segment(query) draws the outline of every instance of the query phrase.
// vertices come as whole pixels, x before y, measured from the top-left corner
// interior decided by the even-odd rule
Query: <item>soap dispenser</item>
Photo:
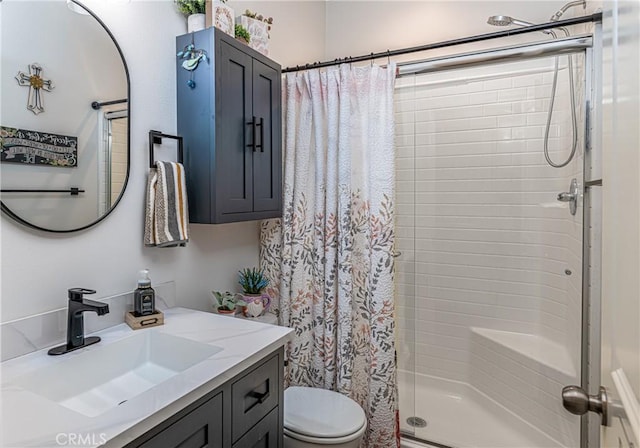
[[[136,317],[154,314],[155,310],[155,292],[151,287],[151,282],[149,276],[149,270],[146,269],[139,272],[139,278],[137,284],[137,288],[134,293],[134,312]]]

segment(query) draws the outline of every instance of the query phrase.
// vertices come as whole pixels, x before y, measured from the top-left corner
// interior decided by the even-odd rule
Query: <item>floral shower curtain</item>
[[[261,265],[271,280],[271,295],[279,312],[280,323],[295,329],[295,337],[288,347],[287,383],[291,385],[305,385],[338,391],[356,400],[366,412],[369,426],[363,442],[364,447],[393,447],[398,446],[396,412],[396,372],[394,338],[393,266],[394,232],[394,147],[393,92],[396,66],[392,64],[385,68],[375,66],[354,68],[346,64],[325,71],[315,70],[287,74],[283,82],[285,114],[284,208],[282,220],[264,221],[261,226]]]

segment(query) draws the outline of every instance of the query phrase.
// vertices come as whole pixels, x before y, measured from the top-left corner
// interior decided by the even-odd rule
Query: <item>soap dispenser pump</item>
[[[154,314],[155,310],[155,292],[151,287],[151,282],[149,276],[149,270],[145,269],[139,272],[139,278],[137,284],[137,288],[134,293],[134,313],[136,317]]]

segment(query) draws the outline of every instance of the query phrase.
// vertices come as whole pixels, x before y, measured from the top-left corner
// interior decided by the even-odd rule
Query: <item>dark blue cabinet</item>
[[[178,134],[184,138],[184,156],[189,204],[190,223],[224,223],[278,217],[282,215],[281,185],[282,179],[281,90],[281,68],[278,64],[215,28],[177,37],[178,52],[193,42],[195,48],[206,50],[209,62],[202,61],[196,70],[189,72],[181,67],[182,60],[178,59],[177,74]],[[189,87],[189,81],[195,82],[195,87]]]

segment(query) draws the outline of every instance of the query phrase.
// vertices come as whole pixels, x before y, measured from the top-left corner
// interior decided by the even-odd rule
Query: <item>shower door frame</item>
[[[580,357],[580,387],[592,394],[596,394],[600,386],[600,319],[601,297],[600,285],[601,253],[601,237],[599,233],[602,211],[601,201],[592,199],[592,188],[601,188],[602,179],[592,179],[593,172],[600,173],[601,167],[594,167],[593,164],[601,164],[601,146],[597,144],[600,140],[602,130],[600,100],[602,96],[601,84],[595,81],[602,78],[601,65],[593,62],[602,60],[602,22],[595,22],[593,32],[564,38],[463,53],[398,64],[398,76],[435,72],[445,70],[564,55],[583,54],[584,58],[584,86],[583,110],[585,114],[583,128],[583,170],[581,191],[583,195],[582,288],[581,342]],[[580,417],[580,448],[598,448],[600,441],[600,417],[591,412]],[[448,448],[440,443],[423,441],[436,447]],[[411,440],[424,441],[411,434],[406,434]]]

